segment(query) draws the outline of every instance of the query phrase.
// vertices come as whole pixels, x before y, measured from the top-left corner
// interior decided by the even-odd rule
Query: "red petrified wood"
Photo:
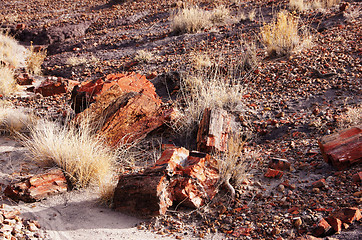
[[[97,132],[104,137],[109,146],[116,147],[121,142],[128,143],[144,137],[150,132],[160,126],[165,122],[166,115],[162,105],[161,99],[157,96],[153,84],[147,80],[144,76],[137,74],[113,74],[107,76],[104,82],[100,81],[86,83],[73,93],[73,106],[76,111],[80,111],[79,103],[80,99],[77,97],[83,97],[83,101],[94,102],[83,112],[77,115],[78,121],[84,118],[88,119],[99,131]]]
[[[353,164],[362,162],[362,131],[361,126],[357,126],[328,136],[323,137],[319,142],[319,145],[325,161],[331,164],[338,169],[341,170],[346,168]]]
[[[183,148],[168,148],[163,153],[161,157],[154,166],[147,169],[142,173],[139,173],[121,176],[114,194],[114,205],[115,209],[121,211],[137,215],[150,216],[164,214],[169,207],[176,203],[180,203],[186,206],[193,207],[198,207],[202,205],[209,199],[213,198],[216,193],[216,184],[219,178],[218,172],[215,165],[216,163],[209,155],[197,152],[190,152]]]
[[[202,120],[201,120],[197,136],[197,150],[202,151],[209,152],[214,150],[219,151],[225,151],[227,148],[227,144],[228,136],[230,132],[231,128],[231,116],[225,110],[221,109],[211,109],[206,108],[204,111]]]
[[[53,169],[46,173],[33,176],[29,178],[8,186],[4,192],[6,195],[14,200],[21,200],[25,202],[32,202],[40,200],[50,195],[58,194],[59,193],[66,192],[68,188],[67,181],[61,169]]]
[[[74,87],[75,86],[79,84],[79,82],[65,79],[58,77],[49,77],[33,90],[35,91],[33,92],[42,94],[45,97],[57,95],[62,94],[69,92],[71,92]]]

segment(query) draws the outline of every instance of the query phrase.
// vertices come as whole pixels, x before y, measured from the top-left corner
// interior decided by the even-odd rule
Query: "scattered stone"
[[[344,130],[335,134],[325,136],[319,141],[319,145],[323,156],[325,161],[331,164],[338,169],[341,170],[346,168],[353,164],[362,163],[362,130],[360,126]]]
[[[67,191],[68,187],[67,181],[61,169],[52,169],[46,173],[37,175],[31,177],[16,183],[7,186],[4,192],[7,196],[16,201],[21,200],[25,202],[32,202],[40,200],[45,198],[48,196],[65,192]]]
[[[362,181],[362,171],[360,172],[359,172],[353,175],[352,178],[353,182],[354,182],[358,183]]]
[[[313,235],[317,237],[319,237],[326,236],[330,234],[332,228],[327,221],[323,218],[324,219],[321,219],[317,226],[313,230]]]
[[[285,170],[290,171],[291,167],[291,163],[288,160],[279,158],[272,158],[269,163],[268,167],[276,170],[280,170],[284,171]]]
[[[210,109],[208,108],[204,110],[203,117],[200,123],[198,132],[197,137],[197,147],[198,151],[210,152],[213,151],[219,151],[224,152],[227,148],[227,144],[228,136],[231,130],[231,116],[225,110],[221,109]]]
[[[22,85],[31,85],[33,83],[34,79],[29,74],[25,73],[22,73],[16,76],[16,78],[17,84]]]
[[[344,223],[350,224],[354,221],[359,221],[362,217],[361,212],[359,209],[359,208],[354,207],[350,207],[348,208],[344,208],[333,213],[332,216],[339,219]]]
[[[166,210],[174,203],[196,208],[201,206],[206,202],[214,197],[217,191],[216,184],[219,178],[217,168],[217,162],[205,153],[191,152],[183,148],[171,148],[165,150],[160,158],[153,167],[148,168],[142,173],[123,175],[120,178],[114,194],[114,206],[116,210],[137,215],[150,216],[165,214]]]
[[[297,218],[293,218],[293,223],[294,227],[298,228],[302,225],[302,221],[300,217],[295,217]]]
[[[342,228],[342,221],[339,219],[332,216],[330,216],[326,218],[326,220],[333,228],[335,232],[341,232]]]
[[[62,77],[49,77],[34,89],[34,93],[39,93],[43,95],[41,96],[47,97],[66,93],[71,92],[75,86],[79,84],[79,82],[71,80],[60,78]]]
[[[265,177],[270,178],[276,178],[280,179],[283,175],[283,172],[278,170],[273,170],[275,169],[268,168],[267,172],[264,175]]]
[[[326,186],[326,182],[325,179],[320,179],[320,180],[313,182],[311,186],[313,187],[311,188],[323,188]]]

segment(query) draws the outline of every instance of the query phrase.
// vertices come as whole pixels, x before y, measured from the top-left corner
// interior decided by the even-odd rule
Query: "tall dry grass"
[[[11,68],[14,68],[25,67],[26,63],[26,60],[28,52],[25,47],[19,45],[17,41],[11,37],[7,35],[0,33],[0,62],[4,65],[10,65]]]
[[[15,91],[18,90],[19,86],[18,86],[14,77],[14,71],[7,66],[5,66],[0,64],[0,95],[4,95],[5,96],[9,95]]]
[[[91,185],[98,186],[101,190],[105,190],[109,186],[113,184],[116,165],[116,154],[102,142],[102,140],[92,135],[92,131],[86,122],[77,127],[70,125],[62,126],[54,122],[44,120],[40,120],[35,126],[31,128],[29,137],[23,136],[23,144],[30,150],[32,158],[36,161],[48,165],[56,165],[64,169],[75,186],[84,187]]]
[[[340,3],[340,0],[314,0],[310,1],[302,0],[290,0],[289,3],[289,8],[293,10],[301,11],[305,11],[311,9],[319,9],[330,8]]]
[[[4,101],[0,101],[0,132],[8,134],[15,135],[19,133],[25,133],[29,131],[29,127],[31,127],[35,120],[35,117],[32,115],[27,113],[22,109],[15,108],[11,103]]]

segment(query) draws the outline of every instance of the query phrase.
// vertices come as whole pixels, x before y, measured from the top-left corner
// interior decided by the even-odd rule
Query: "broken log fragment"
[[[21,200],[25,202],[33,202],[38,201],[47,197],[51,195],[62,193],[68,191],[68,186],[67,181],[62,170],[60,169],[54,169],[42,174],[36,175],[18,182],[10,185],[6,187],[4,191],[5,195],[16,201]]]
[[[231,130],[231,116],[225,110],[221,109],[213,109],[205,108],[202,119],[200,123],[198,132],[197,137],[197,147],[198,151],[208,152],[215,151],[219,151],[224,152],[227,148],[227,144],[228,136]]]
[[[357,126],[331,135],[325,136],[319,141],[319,144],[324,160],[332,165],[337,169],[342,170],[354,164],[361,163],[362,161],[362,126]]]
[[[162,155],[155,165],[147,169],[143,173],[139,173],[121,176],[114,193],[114,206],[116,210],[132,214],[132,215],[153,216],[161,214],[165,214],[168,208],[174,204],[180,204],[184,206],[196,208],[201,206],[206,202],[214,197],[217,192],[216,184],[219,178],[216,162],[210,155],[204,153],[194,152],[190,153],[187,149],[181,148],[169,148],[164,151]]]

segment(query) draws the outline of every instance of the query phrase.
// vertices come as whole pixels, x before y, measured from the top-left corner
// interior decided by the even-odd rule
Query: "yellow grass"
[[[27,57],[26,62],[28,72],[29,72],[33,74],[40,74],[41,72],[41,66],[46,56],[46,50],[40,50],[39,52],[35,52],[34,49],[33,45],[31,45],[30,50]]]
[[[189,7],[191,8],[186,8],[181,10],[175,14],[172,15],[172,29],[174,32],[181,33],[194,33],[204,29],[210,26],[210,13],[198,7]]]
[[[298,18],[286,12],[279,12],[275,20],[270,23],[264,24],[261,28],[261,41],[265,44],[267,52],[269,56],[280,56],[287,55],[306,47],[310,44],[310,36],[306,31],[304,34],[305,37],[300,37],[298,32],[300,29],[298,26]]]
[[[6,96],[12,93],[18,89],[18,86],[14,77],[14,73],[13,72],[9,67],[0,65],[0,94]]]
[[[135,58],[136,61],[147,63],[148,62],[153,58],[153,54],[150,52],[146,50],[141,50],[137,51]]]
[[[18,44],[18,42],[14,39],[9,36],[0,33],[0,62],[2,62],[2,64],[9,65],[13,68],[17,68],[20,67],[25,66],[26,60],[27,52],[26,48]]]
[[[91,130],[87,124],[81,124],[79,129],[72,125],[65,126],[61,126],[56,123],[42,120],[30,130],[30,137],[23,137],[24,145],[29,149],[34,160],[49,165],[57,165],[65,170],[71,180],[76,186],[83,187],[90,185],[98,186],[102,189],[105,189],[112,183],[115,170],[116,154],[102,143],[101,139],[97,138],[91,134]]]
[[[8,102],[4,101],[0,101],[0,132],[2,133],[19,134],[17,133],[27,132],[29,128],[32,124],[34,120],[33,116],[24,112],[24,110],[15,108],[13,105]]]
[[[300,11],[305,11],[311,9],[331,8],[332,7],[340,3],[340,0],[315,0],[311,1],[301,0],[290,0],[289,3],[289,5],[290,9]]]

